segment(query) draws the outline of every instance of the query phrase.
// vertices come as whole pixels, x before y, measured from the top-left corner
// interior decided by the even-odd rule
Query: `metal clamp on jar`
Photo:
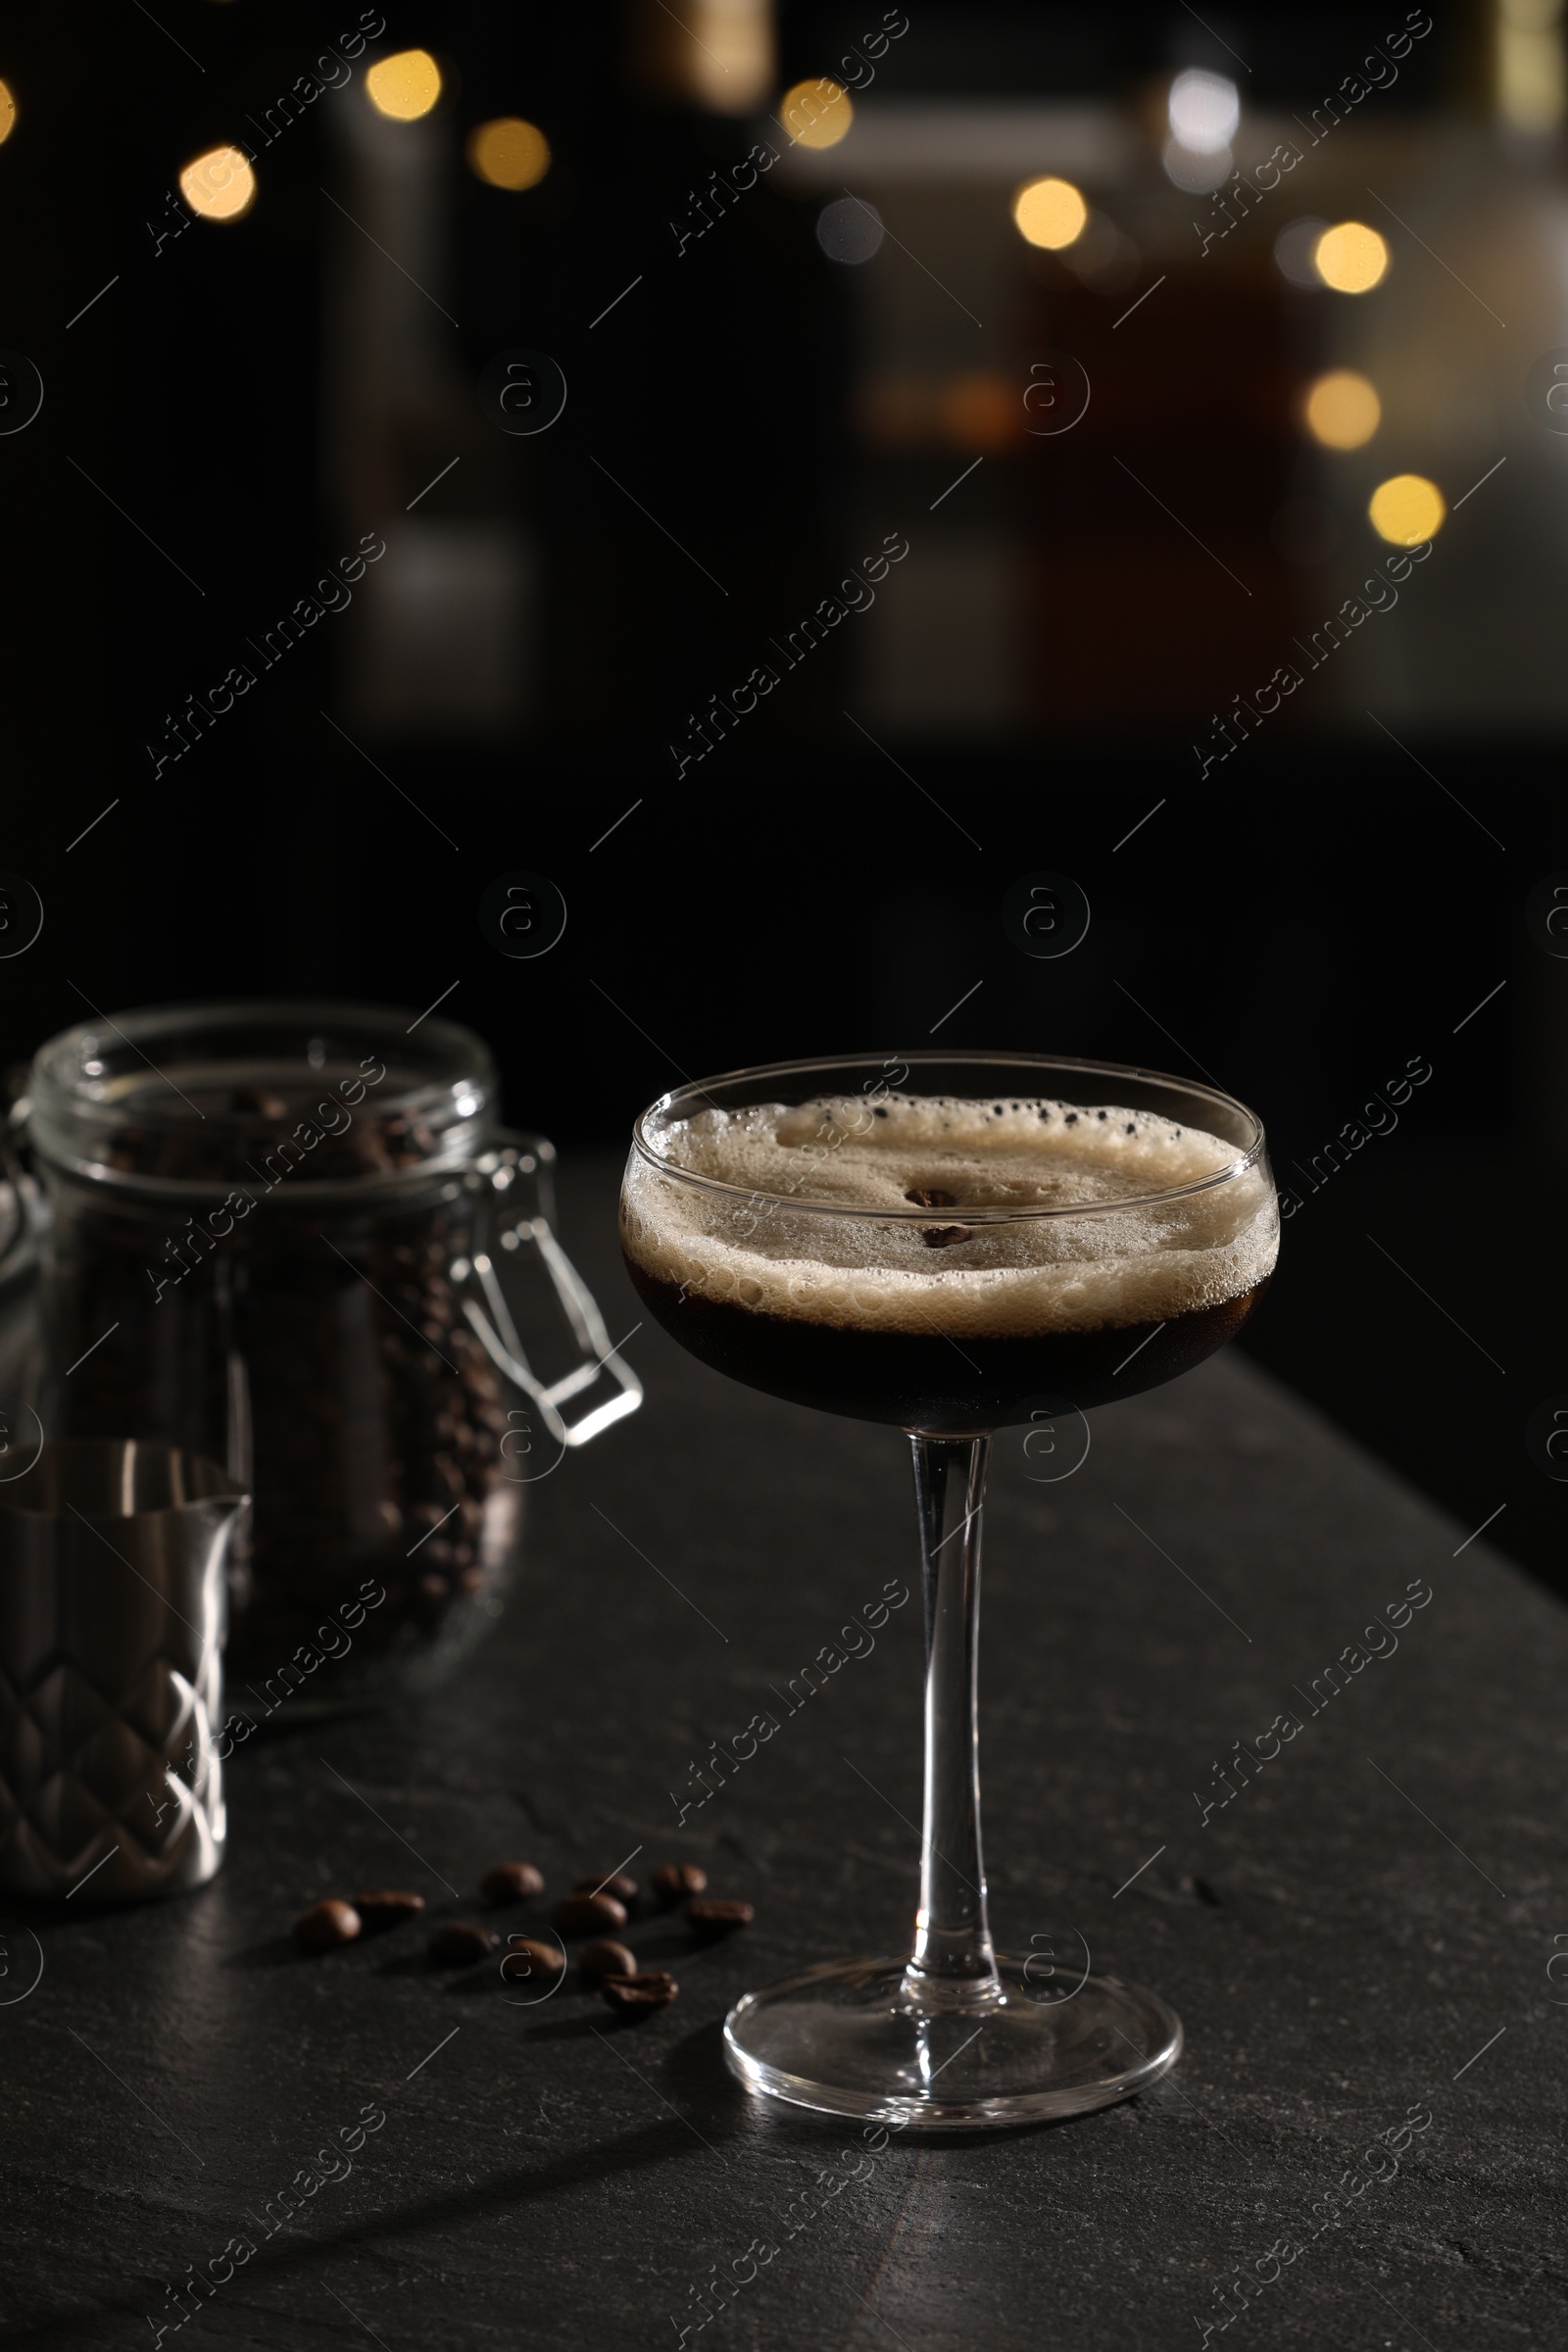
[[[519,1547],[524,1488],[639,1403],[642,1391],[556,1237],[549,1142],[497,1127],[495,1064],[482,1041],[458,1025],[372,1006],[263,1004],[136,1012],[79,1025],[46,1043],[33,1064],[19,1129],[46,1192],[38,1409],[50,1436],[153,1439],[217,1460],[255,1496],[232,1552],[229,1703],[301,1711],[436,1678],[496,1615]],[[338,1646],[345,1608],[364,1613]]]

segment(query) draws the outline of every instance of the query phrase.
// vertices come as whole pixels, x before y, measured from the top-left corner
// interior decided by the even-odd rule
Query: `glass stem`
[[[988,1925],[979,1817],[977,1677],[982,1508],[990,1437],[953,1438],[911,1432],[911,1443],[922,1553],[926,1628],[925,1772],[921,1893],[915,1948],[906,1976],[906,1994],[924,2008],[965,2008],[997,2000],[1002,1992]]]

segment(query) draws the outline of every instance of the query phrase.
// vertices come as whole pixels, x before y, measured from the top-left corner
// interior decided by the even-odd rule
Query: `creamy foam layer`
[[[1255,1168],[1171,1201],[1146,1199],[1217,1173],[1239,1157],[1237,1149],[1206,1132],[1131,1109],[1039,1100],[972,1101],[893,1096],[699,1112],[649,1137],[672,1166],[747,1189],[745,1200],[682,1181],[633,1155],[622,1198],[621,1238],[633,1263],[698,1297],[806,1322],[963,1338],[1133,1326],[1222,1303],[1250,1290],[1272,1271],[1279,1241],[1273,1186]],[[966,1227],[965,1211],[1045,1208],[1067,1212]],[[906,1212],[913,1197],[928,1218],[833,1215],[796,1202]]]

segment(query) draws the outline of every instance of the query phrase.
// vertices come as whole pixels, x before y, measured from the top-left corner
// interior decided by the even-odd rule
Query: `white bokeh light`
[[[1234,167],[1234,155],[1228,144],[1218,150],[1199,153],[1173,138],[1166,142],[1162,160],[1166,174],[1175,186],[1190,194],[1210,193],[1219,187],[1230,175]]]
[[[885,232],[881,216],[874,207],[857,198],[848,196],[829,203],[817,218],[816,240],[827,257],[843,266],[858,266],[872,259],[882,244]]]
[[[1331,223],[1312,215],[1292,220],[1282,228],[1275,240],[1273,249],[1276,266],[1290,282],[1303,289],[1321,291],[1324,285],[1314,258],[1318,240]]]
[[[1195,68],[1178,74],[1171,86],[1168,102],[1169,124],[1174,141],[1196,155],[1217,155],[1228,148],[1240,124],[1240,101],[1238,87],[1226,77]]]

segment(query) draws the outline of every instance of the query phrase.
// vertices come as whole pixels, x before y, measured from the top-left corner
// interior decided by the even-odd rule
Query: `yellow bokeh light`
[[[1499,0],[1495,9],[1494,55],[1496,100],[1501,119],[1516,130],[1538,134],[1558,128],[1565,113],[1565,65],[1562,31],[1563,0]]]
[[[839,143],[847,134],[854,121],[854,110],[847,89],[828,76],[798,83],[788,89],[781,104],[780,119],[795,144],[810,149],[827,149]]]
[[[8,84],[0,80],[0,144],[4,143],[15,127],[17,119],[17,107],[15,98]]]
[[[410,49],[377,61],[367,71],[366,85],[369,99],[380,114],[395,121],[413,121],[427,115],[434,107],[442,91],[441,74],[434,59],[422,49]]]
[[[244,153],[231,145],[221,145],[205,152],[188,163],[179,173],[179,191],[188,209],[197,217],[220,221],[236,220],[248,212],[256,199],[257,187],[256,175]]]
[[[485,122],[471,131],[466,146],[467,161],[475,174],[489,185],[516,192],[533,187],[545,177],[552,159],[548,142],[538,127],[519,118],[502,118]]]
[[[1324,231],[1313,248],[1313,262],[1324,284],[1337,291],[1357,294],[1373,289],[1386,274],[1390,258],[1388,244],[1377,231],[1363,223],[1349,220]]]
[[[1365,376],[1348,369],[1336,369],[1321,376],[1310,386],[1304,405],[1305,423],[1313,438],[1325,447],[1347,451],[1360,448],[1373,437],[1381,420],[1381,404],[1375,388]]]
[[[1078,239],[1088,222],[1089,211],[1084,197],[1072,183],[1058,177],[1047,176],[1029,181],[1016,192],[1012,204],[1012,219],[1022,236],[1032,245],[1049,250],[1063,250]]]
[[[1373,526],[1383,539],[1398,546],[1413,547],[1433,538],[1446,515],[1446,502],[1437,486],[1425,477],[1408,473],[1392,477],[1380,484],[1372,496],[1368,511]]]

